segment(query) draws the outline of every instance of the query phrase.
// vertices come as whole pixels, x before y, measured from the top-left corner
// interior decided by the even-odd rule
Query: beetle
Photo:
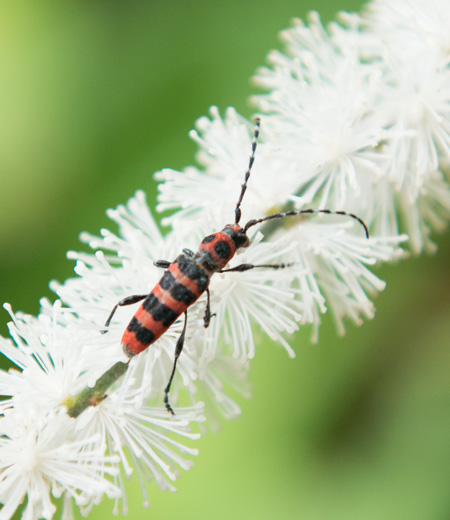
[[[179,317],[184,313],[184,325],[176,344],[174,362],[169,381],[164,391],[164,403],[168,412],[175,415],[172,407],[169,402],[169,393],[176,370],[177,362],[182,351],[185,339],[188,308],[206,291],[207,300],[203,326],[208,327],[214,314],[211,314],[209,284],[212,276],[216,273],[243,272],[256,268],[281,269],[293,265],[284,263],[255,265],[251,264],[241,264],[231,268],[225,268],[238,250],[248,247],[250,243],[247,233],[250,228],[266,221],[300,215],[321,213],[347,216],[356,220],[363,226],[367,239],[369,235],[366,224],[357,216],[351,213],[326,209],[314,209],[292,210],[250,220],[244,226],[240,226],[241,212],[240,207],[246,191],[254,160],[260,128],[260,119],[256,117],[249,162],[235,210],[235,220],[233,224],[228,224],[221,230],[206,236],[200,244],[197,253],[185,248],[173,262],[162,260],[155,261],[154,265],[167,270],[149,294],[132,295],[120,300],[113,308],[105,324],[106,332],[118,307],[130,305],[144,300],[126,328],[121,341],[124,352],[130,359],[145,350],[160,338]]]

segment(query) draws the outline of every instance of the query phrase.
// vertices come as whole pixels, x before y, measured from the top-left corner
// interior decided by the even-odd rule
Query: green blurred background
[[[206,113],[210,105],[217,104],[222,112],[229,104],[248,117],[253,113],[246,99],[255,91],[248,80],[271,48],[280,48],[277,34],[295,16],[302,17],[314,7],[326,22],[334,17],[337,10],[358,10],[362,3],[354,1],[230,0],[226,2],[196,1],[107,1],[45,2],[3,2],[0,7],[0,110],[1,116],[0,181],[0,300],[10,302],[14,309],[36,314],[40,296],[51,296],[47,282],[71,276],[73,265],[64,258],[67,249],[79,249],[78,232],[85,230],[96,233],[100,227],[109,225],[104,209],[126,201],[138,187],[144,189],[152,206],[156,199],[152,173],[164,167],[180,168],[193,163],[196,146],[186,137],[196,118]],[[201,450],[193,469],[181,476],[175,496],[150,486],[151,509],[144,509],[136,480],[128,486],[131,518],[266,519],[348,520],[375,519],[450,519],[450,269],[449,235],[438,237],[439,253],[384,267],[377,273],[389,283],[378,299],[376,318],[359,329],[350,324],[346,338],[337,338],[331,319],[325,319],[319,345],[311,345],[307,329],[295,336],[297,358],[291,361],[282,349],[268,343],[261,345],[251,370],[254,399],[242,401],[243,415],[239,420],[225,424],[220,433],[207,435],[194,445]],[[89,518],[103,518],[111,515],[112,503],[105,501]],[[2,310],[0,333],[6,334],[7,313]]]

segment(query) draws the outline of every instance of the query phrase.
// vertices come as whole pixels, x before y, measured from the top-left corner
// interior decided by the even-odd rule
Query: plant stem
[[[101,402],[106,396],[105,392],[112,384],[124,374],[128,367],[128,363],[121,362],[117,362],[97,380],[93,387],[87,387],[75,396],[67,398],[64,404],[68,407],[68,416],[75,418],[79,416],[88,406],[95,406]]]

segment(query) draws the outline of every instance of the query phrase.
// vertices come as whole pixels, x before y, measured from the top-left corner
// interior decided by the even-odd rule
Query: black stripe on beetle
[[[152,313],[152,311],[159,303],[159,299],[155,296],[153,292],[151,292],[145,299],[142,305],[146,312]]]
[[[177,283],[174,277],[170,271],[166,271],[159,283],[162,289],[170,291],[174,286]]]
[[[181,272],[190,279],[196,282],[198,287],[199,291],[202,292],[207,288],[209,282],[209,278],[202,267],[193,259],[188,258],[184,255],[180,255],[176,260],[176,262]]]
[[[166,271],[166,272],[160,281],[161,288],[168,291],[172,297],[174,299],[187,305],[188,306],[195,302],[196,298],[195,294],[186,286],[178,282],[170,271]]]
[[[218,241],[214,246],[215,251],[219,257],[225,260],[231,257],[231,249],[228,243],[224,241]]]
[[[216,259],[208,252],[206,251],[202,251],[198,253],[198,261],[207,271],[212,272],[214,271],[217,264]]]
[[[197,298],[191,290],[180,283],[175,283],[170,292],[171,296],[176,300],[185,304],[188,306],[195,302]]]
[[[145,345],[153,342],[155,338],[154,332],[141,325],[137,319],[134,316],[127,328],[129,331],[134,333],[138,341]]]
[[[155,321],[161,321],[164,327],[168,327],[179,317],[179,313],[173,310],[167,305],[163,303],[159,302],[158,304],[153,307],[149,312]]]

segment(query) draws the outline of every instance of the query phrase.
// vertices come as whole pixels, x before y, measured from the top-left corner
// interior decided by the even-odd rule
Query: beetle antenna
[[[251,149],[251,153],[248,168],[245,174],[244,182],[241,187],[241,191],[235,210],[235,224],[239,223],[241,217],[241,213],[240,206],[247,188],[247,185],[255,158],[255,154],[260,128],[260,119],[258,116],[255,120],[255,125],[252,142]]]
[[[326,209],[307,209],[303,210],[293,210],[281,213],[270,215],[260,219],[255,219],[251,220],[246,224],[244,228],[245,234],[249,228],[255,225],[269,220],[276,219],[282,219],[289,216],[295,216],[303,214],[313,214],[322,213],[334,215],[347,216],[352,218],[357,221],[363,227],[365,232],[366,238],[369,238],[369,232],[367,226],[363,220],[354,214],[343,211],[338,211]]]

